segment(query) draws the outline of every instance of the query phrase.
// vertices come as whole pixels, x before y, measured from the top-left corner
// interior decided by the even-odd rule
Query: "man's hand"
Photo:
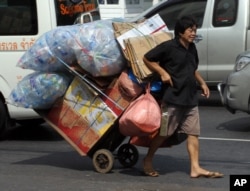
[[[153,71],[159,74],[161,77],[162,82],[165,83],[169,84],[172,88],[173,87],[173,83],[170,75],[156,62],[152,62],[148,60],[144,57],[143,56],[143,60],[147,67]]]
[[[164,71],[161,75],[161,79],[163,83],[167,83],[168,84],[172,87],[173,87],[173,83],[171,77],[168,73]]]
[[[209,98],[210,94],[210,91],[207,85],[206,84],[206,83],[202,84],[200,86],[202,90],[202,91],[201,95],[207,98]]]

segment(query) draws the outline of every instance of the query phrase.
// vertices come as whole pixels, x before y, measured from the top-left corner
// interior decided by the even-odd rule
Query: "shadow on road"
[[[12,164],[33,165],[37,165],[41,166],[41,165],[54,167],[71,170],[78,171],[95,171],[94,166],[92,160],[89,156],[81,156],[75,151],[68,151],[64,152],[55,152],[49,153],[43,156],[31,158],[32,159],[23,160]],[[155,158],[157,162],[154,168],[162,174],[160,175],[168,174],[174,172],[183,172],[188,174],[189,170],[188,165],[189,167],[189,161],[169,156],[165,156],[157,154]],[[127,168],[123,167],[118,160],[114,160],[114,165],[112,169],[108,174],[112,174],[115,171],[119,171],[120,174],[126,174],[135,177],[142,176],[146,176],[143,172],[142,165],[142,160],[138,160],[137,164],[135,166]],[[161,165],[166,162],[167,160],[167,165]],[[140,155],[139,158],[141,158],[145,155]]]
[[[42,165],[56,167],[67,169],[75,170],[80,171],[85,171],[94,170],[93,167],[92,162],[90,158],[86,156],[81,156],[75,151],[68,151],[64,152],[53,152],[49,153],[46,155],[29,159],[20,161],[13,164],[33,165]]]
[[[250,116],[248,117],[240,118],[228,121],[220,124],[218,128],[217,129],[221,130],[226,129],[230,131],[245,132],[250,132]]]
[[[2,139],[7,140],[20,140],[24,141],[25,140],[29,141],[33,140],[40,141],[56,141],[64,139],[51,127],[46,124],[41,124],[43,125],[29,126],[22,126],[18,125],[11,128],[6,131]]]

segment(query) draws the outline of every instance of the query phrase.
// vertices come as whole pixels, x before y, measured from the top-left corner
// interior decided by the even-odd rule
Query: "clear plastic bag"
[[[72,79],[64,74],[54,73],[34,72],[24,77],[11,92],[8,98],[8,102],[16,106],[20,107],[38,109],[45,109],[50,108],[55,101],[60,97],[64,95]]]
[[[81,25],[77,35],[76,36],[76,41],[80,46],[75,50],[77,62],[82,68],[88,72],[93,76],[97,77],[102,76],[109,76],[113,75],[118,74],[125,68],[126,64],[123,55],[120,50],[120,48],[115,38],[111,20],[99,20],[101,21],[96,21],[92,23],[88,23]]]
[[[37,40],[31,48],[25,52],[18,62],[16,66],[26,69],[31,69],[37,71],[50,72],[61,71],[66,70],[61,62],[61,60],[70,65],[75,61],[75,57],[74,50],[72,49],[75,44],[74,37],[76,32],[78,28],[75,26],[67,26],[65,27],[59,27],[50,31],[44,34],[39,38]]]
[[[59,27],[47,32],[40,37],[29,50],[26,51],[17,64],[17,66],[26,69],[31,69],[36,71],[51,72],[56,72],[65,70],[64,63],[70,66],[76,62],[86,71],[95,77],[104,76],[109,76],[118,74],[123,70],[126,65],[126,63],[115,38],[111,20],[100,20],[97,21],[80,25],[64,26]]]

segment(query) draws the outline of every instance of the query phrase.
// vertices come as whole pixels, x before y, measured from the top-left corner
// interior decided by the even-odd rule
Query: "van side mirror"
[[[198,43],[203,40],[203,36],[198,34],[197,34],[194,40],[194,43]]]
[[[90,13],[83,13],[79,15],[76,19],[74,23],[75,24],[81,24],[91,22],[93,21],[91,16]]]
[[[81,0],[70,0],[73,4],[77,4],[83,1]]]
[[[81,13],[76,19],[74,23],[75,24],[81,24],[91,22],[102,19],[100,18],[100,14],[98,8],[97,10],[89,11],[90,12]]]

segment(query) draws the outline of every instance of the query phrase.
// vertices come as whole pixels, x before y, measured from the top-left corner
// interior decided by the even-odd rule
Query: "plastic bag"
[[[38,109],[45,109],[50,108],[55,101],[60,97],[64,95],[72,79],[63,74],[53,73],[34,72],[24,77],[11,92],[8,98],[8,102],[16,106],[20,107]]]
[[[127,97],[134,98],[140,95],[143,91],[142,85],[141,87],[138,83],[136,83],[130,79],[129,74],[130,73],[126,70],[122,72],[118,79],[118,86],[122,93],[123,92]]]
[[[125,68],[126,64],[125,60],[118,44],[115,38],[111,20],[98,20],[98,21],[87,23],[80,25],[64,26],[58,27],[45,33],[39,38],[37,40],[30,49],[26,51],[17,64],[17,66],[26,69],[31,69],[36,71],[53,72],[64,71],[65,69],[63,62],[70,66],[76,62],[86,71],[95,77],[106,76],[110,76],[118,74]]]
[[[122,72],[125,67],[127,63],[126,63],[122,53],[121,54],[120,48],[115,38],[111,20],[100,20],[89,23],[84,24],[80,26],[78,33],[76,36],[76,41],[79,46],[78,49],[75,49],[76,58],[79,65],[93,76],[97,77],[100,76],[109,76],[118,74]]]
[[[65,68],[61,61],[62,61],[70,65],[75,61],[74,45],[75,47],[77,45],[75,41],[74,37],[79,27],[73,26],[65,26],[63,27],[58,27],[52,30],[47,32],[37,39],[37,40],[31,48],[25,52],[19,60],[16,66],[26,69],[31,69],[36,71],[49,72],[63,71]]]
[[[123,114],[122,115],[119,121],[119,128],[121,133],[126,136],[143,136],[148,135],[155,131],[159,129],[161,121],[161,112],[160,107],[157,102],[154,98],[150,93],[150,89],[149,84],[146,89],[146,93],[142,95],[132,102],[130,104]]]

